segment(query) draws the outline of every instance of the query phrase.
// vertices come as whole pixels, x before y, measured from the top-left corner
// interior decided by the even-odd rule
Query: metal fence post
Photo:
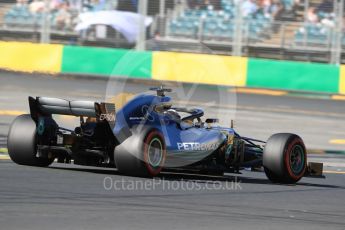
[[[43,43],[50,43],[50,18],[49,5],[50,1],[49,0],[45,0],[44,2],[45,4],[42,21],[41,24],[41,31],[40,42]]]
[[[308,28],[307,30],[308,22],[308,16],[309,4],[309,0],[305,0],[304,5],[304,21],[303,25],[305,30],[304,32],[303,39],[303,45],[305,49],[307,45],[308,36],[309,38],[308,33]]]
[[[331,58],[330,63],[332,64],[339,65],[341,62],[342,43],[342,39],[343,17],[343,10],[344,4],[343,0],[334,0],[334,5],[335,23],[335,27],[333,30],[332,42],[331,47]]]
[[[159,14],[161,18],[162,16],[162,19],[165,15],[165,0],[160,0],[159,7],[160,7],[159,10]]]
[[[138,25],[138,30],[139,30],[137,38],[136,50],[141,51],[145,50],[146,48],[146,43],[145,45],[146,37],[146,27],[145,20],[147,15],[148,1],[146,0],[139,0],[138,3],[138,14],[142,17],[137,17],[139,18]]]
[[[234,27],[235,25],[233,40],[232,51],[232,55],[235,56],[242,56],[242,45],[243,29],[243,24],[242,5],[242,1],[238,1],[236,4],[236,14],[234,20]]]

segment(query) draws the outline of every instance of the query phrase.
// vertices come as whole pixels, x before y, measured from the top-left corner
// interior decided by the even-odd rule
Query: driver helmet
[[[171,116],[172,119],[176,120],[180,120],[181,118],[181,117],[178,112],[174,109],[168,109],[165,113],[166,115]]]

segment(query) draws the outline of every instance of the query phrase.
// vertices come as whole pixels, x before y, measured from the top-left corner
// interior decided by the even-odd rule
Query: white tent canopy
[[[136,13],[121,11],[100,11],[96,12],[89,12],[83,13],[79,15],[80,21],[74,30],[79,31],[84,30],[88,28],[92,25],[108,25],[112,27],[116,30],[123,34],[126,39],[130,42],[135,42],[136,39],[139,32],[139,26],[141,21],[145,19],[145,25],[148,26],[154,21],[151,17],[145,17],[140,15]]]

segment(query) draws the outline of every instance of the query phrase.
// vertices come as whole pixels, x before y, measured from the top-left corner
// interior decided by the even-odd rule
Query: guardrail
[[[157,52],[145,51],[139,52],[131,50],[119,49],[38,44],[14,42],[0,42],[0,69],[33,73],[33,72],[59,74],[90,75],[104,77],[114,76],[119,77],[152,79],[156,80],[231,86],[265,88],[317,92],[332,94],[345,94],[345,66],[314,63],[270,60],[240,57],[172,52]]]

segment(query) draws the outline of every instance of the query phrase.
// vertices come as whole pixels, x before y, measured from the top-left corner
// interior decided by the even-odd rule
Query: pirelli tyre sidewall
[[[9,130],[7,143],[8,151],[11,160],[18,164],[23,165],[36,166],[45,167],[50,165],[55,159],[41,158],[36,158],[37,144],[37,136],[36,123],[32,120],[31,115],[25,114],[17,117],[12,123]]]
[[[158,175],[161,171],[164,165],[166,157],[166,148],[163,135],[158,131],[157,130],[153,130],[147,134],[144,141],[143,152],[143,158],[145,166],[151,176],[155,176]]]
[[[164,166],[165,161],[166,157],[166,147],[163,135],[159,131],[155,129],[150,129],[149,127],[145,127],[140,129],[132,129],[132,135],[125,140],[119,145],[115,147],[114,154],[115,165],[119,172],[128,175],[138,176],[149,177],[155,176],[159,174]]]
[[[278,183],[296,183],[304,176],[307,165],[307,158],[306,149],[303,141],[298,135],[287,133],[279,133],[271,136],[268,140],[266,145],[264,149],[263,160],[263,164],[265,172],[268,178],[272,181]]]

